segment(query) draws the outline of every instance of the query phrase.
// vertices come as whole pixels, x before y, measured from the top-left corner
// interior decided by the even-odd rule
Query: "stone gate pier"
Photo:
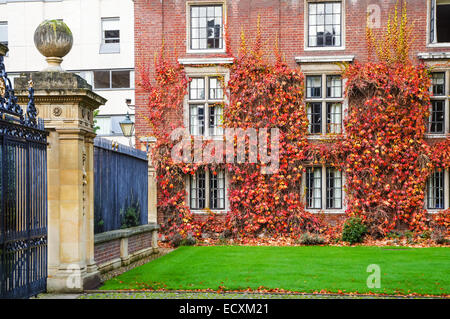
[[[40,117],[44,119],[45,128],[49,132],[47,158],[48,184],[48,272],[47,291],[79,291],[96,286],[99,282],[99,276],[94,259],[94,238],[93,149],[94,130],[93,111],[107,101],[103,98],[92,92],[90,86],[80,76],[66,72],[36,72],[22,74],[15,82],[16,91],[21,104],[25,100],[26,88],[30,79],[33,81],[35,90],[35,103]]]
[[[58,36],[52,32],[53,26],[46,32],[47,25],[41,24],[35,32],[35,44],[43,55],[47,57],[49,65],[43,72],[22,73],[20,77],[15,79],[15,90],[21,104],[26,104],[28,83],[32,79],[35,92],[35,103],[39,117],[44,119],[45,128],[49,132],[47,158],[48,188],[48,269],[47,292],[76,292],[96,287],[100,282],[99,274],[94,258],[94,207],[93,140],[95,136],[94,127],[93,111],[106,102],[104,98],[93,92],[91,86],[78,75],[63,71],[59,65],[72,46],[72,36],[67,26],[60,28],[56,25]]]

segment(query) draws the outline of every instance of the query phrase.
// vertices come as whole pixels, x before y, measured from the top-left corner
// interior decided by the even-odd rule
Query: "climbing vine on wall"
[[[309,142],[306,136],[308,124],[304,99],[304,77],[300,71],[288,67],[281,57],[276,46],[274,62],[264,57],[259,27],[253,46],[248,46],[243,35],[238,53],[230,67],[230,79],[227,84],[228,104],[224,106],[223,122],[225,128],[279,129],[279,168],[267,175],[261,171],[268,166],[260,163],[234,163],[207,165],[213,174],[219,168],[228,170],[230,179],[228,195],[230,207],[224,224],[212,214],[203,222],[195,220],[186,203],[185,178],[207,164],[175,163],[171,157],[171,150],[177,141],[170,140],[170,133],[176,128],[183,127],[183,100],[187,92],[188,80],[182,66],[170,63],[161,53],[154,66],[156,75],[153,83],[148,76],[149,72],[143,72],[142,85],[149,97],[147,119],[157,142],[153,149],[152,157],[157,169],[158,193],[158,215],[164,216],[163,231],[170,234],[201,236],[202,232],[228,232],[237,237],[276,236],[280,235],[297,237],[304,231],[325,232],[325,227],[316,214],[309,214],[304,207],[304,190],[301,183],[306,164],[326,164],[342,170],[346,175],[347,214],[361,216],[373,236],[383,236],[398,226],[405,225],[410,229],[420,232],[434,225],[449,226],[449,211],[430,216],[424,208],[426,181],[433,169],[450,169],[450,144],[448,139],[431,146],[425,140],[430,101],[430,71],[423,65],[417,65],[410,59],[411,27],[407,20],[405,8],[400,14],[396,9],[389,19],[388,26],[380,41],[368,30],[369,53],[377,54],[371,62],[363,64],[356,62],[345,67],[343,77],[347,79],[345,93],[349,101],[348,112],[344,120],[345,134],[333,136],[318,143]],[[251,141],[246,140],[246,158]],[[266,142],[270,146],[270,134]]]
[[[264,59],[261,46],[261,38],[258,25],[258,33],[253,47],[248,48],[242,34],[240,52],[230,70],[231,77],[228,86],[230,99],[224,115],[224,126],[234,128],[279,129],[279,165],[278,170],[270,174],[261,173],[262,163],[249,163],[229,165],[231,172],[230,189],[229,193],[230,209],[226,226],[236,235],[254,236],[263,232],[273,235],[284,234],[301,234],[304,230],[315,231],[320,230],[320,223],[315,215],[305,212],[301,183],[304,167],[302,161],[306,158],[308,143],[306,138],[308,123],[304,105],[304,77],[298,70],[290,69],[276,51],[276,61],[272,62]],[[247,141],[247,154],[249,149],[249,141]]]
[[[396,10],[389,18],[388,26],[381,41],[376,41],[372,32],[368,30],[369,47],[376,50],[378,61],[364,64],[355,63],[347,67],[343,76],[347,78],[346,93],[349,103],[348,115],[345,121],[345,138],[335,145],[341,150],[342,167],[346,172],[348,201],[347,212],[352,215],[360,215],[370,227],[372,234],[383,235],[402,223],[417,231],[423,231],[428,226],[428,217],[424,207],[424,201],[426,180],[434,167],[448,168],[448,141],[435,147],[433,152],[425,141],[424,136],[429,115],[430,95],[430,74],[424,65],[416,65],[410,60],[409,49],[411,41],[411,25],[407,23],[406,4],[400,14]]]

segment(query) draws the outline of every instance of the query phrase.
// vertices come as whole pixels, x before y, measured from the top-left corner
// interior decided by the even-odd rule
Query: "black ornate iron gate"
[[[34,103],[34,91],[30,80],[29,99],[26,114],[18,104],[6,72],[3,61],[3,56],[0,55],[0,194],[1,198],[0,213],[0,298],[26,298],[45,291],[47,275],[47,193],[46,144],[47,134],[44,130],[43,122],[36,117],[37,112]]]

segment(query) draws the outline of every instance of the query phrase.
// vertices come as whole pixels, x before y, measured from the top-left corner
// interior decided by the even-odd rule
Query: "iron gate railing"
[[[47,134],[44,130],[43,121],[37,119],[34,101],[34,91],[30,80],[28,108],[25,115],[18,102],[4,68],[3,57],[0,54],[0,194],[1,198],[0,211],[0,298],[27,298],[46,290],[47,268],[47,193],[46,144]]]

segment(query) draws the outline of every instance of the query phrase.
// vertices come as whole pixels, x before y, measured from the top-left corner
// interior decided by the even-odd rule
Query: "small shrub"
[[[440,244],[445,244],[448,242],[445,237],[446,235],[446,229],[442,227],[437,227],[433,229],[431,233],[431,239],[437,244],[442,245]]]
[[[390,232],[386,234],[386,238],[391,239],[399,239],[401,236],[402,235],[398,232],[394,231],[390,231]]]
[[[320,245],[325,243],[325,240],[317,234],[313,235],[309,233],[305,233],[303,234],[302,234],[299,240],[299,243],[303,245]]]
[[[225,229],[219,236],[219,238],[223,238],[225,239],[230,238],[232,237],[232,233],[231,230],[227,229]]]
[[[178,233],[176,233],[171,236],[169,236],[169,242],[173,247],[177,247],[181,245],[183,241],[183,237]]]
[[[431,232],[428,230],[426,230],[421,233],[423,234],[420,234],[420,237],[424,239],[430,239],[431,237]]]
[[[363,238],[367,231],[367,227],[363,224],[362,219],[358,217],[352,217],[347,220],[344,225],[342,236],[342,240],[350,243],[351,244],[362,242]]]
[[[183,246],[192,246],[196,244],[196,239],[191,235],[193,234],[188,234],[186,238],[182,239],[180,245]]]
[[[120,213],[121,217],[121,228],[123,229],[138,226],[140,225],[140,216],[139,209],[138,207],[130,206],[124,212],[122,209]]]
[[[406,238],[408,244],[413,244],[415,243],[414,238],[414,233],[410,231],[406,231],[404,234],[404,235]]]
[[[94,228],[95,226],[95,233],[99,233],[103,232],[104,224],[104,223],[103,219],[100,219],[100,220],[96,222]]]

